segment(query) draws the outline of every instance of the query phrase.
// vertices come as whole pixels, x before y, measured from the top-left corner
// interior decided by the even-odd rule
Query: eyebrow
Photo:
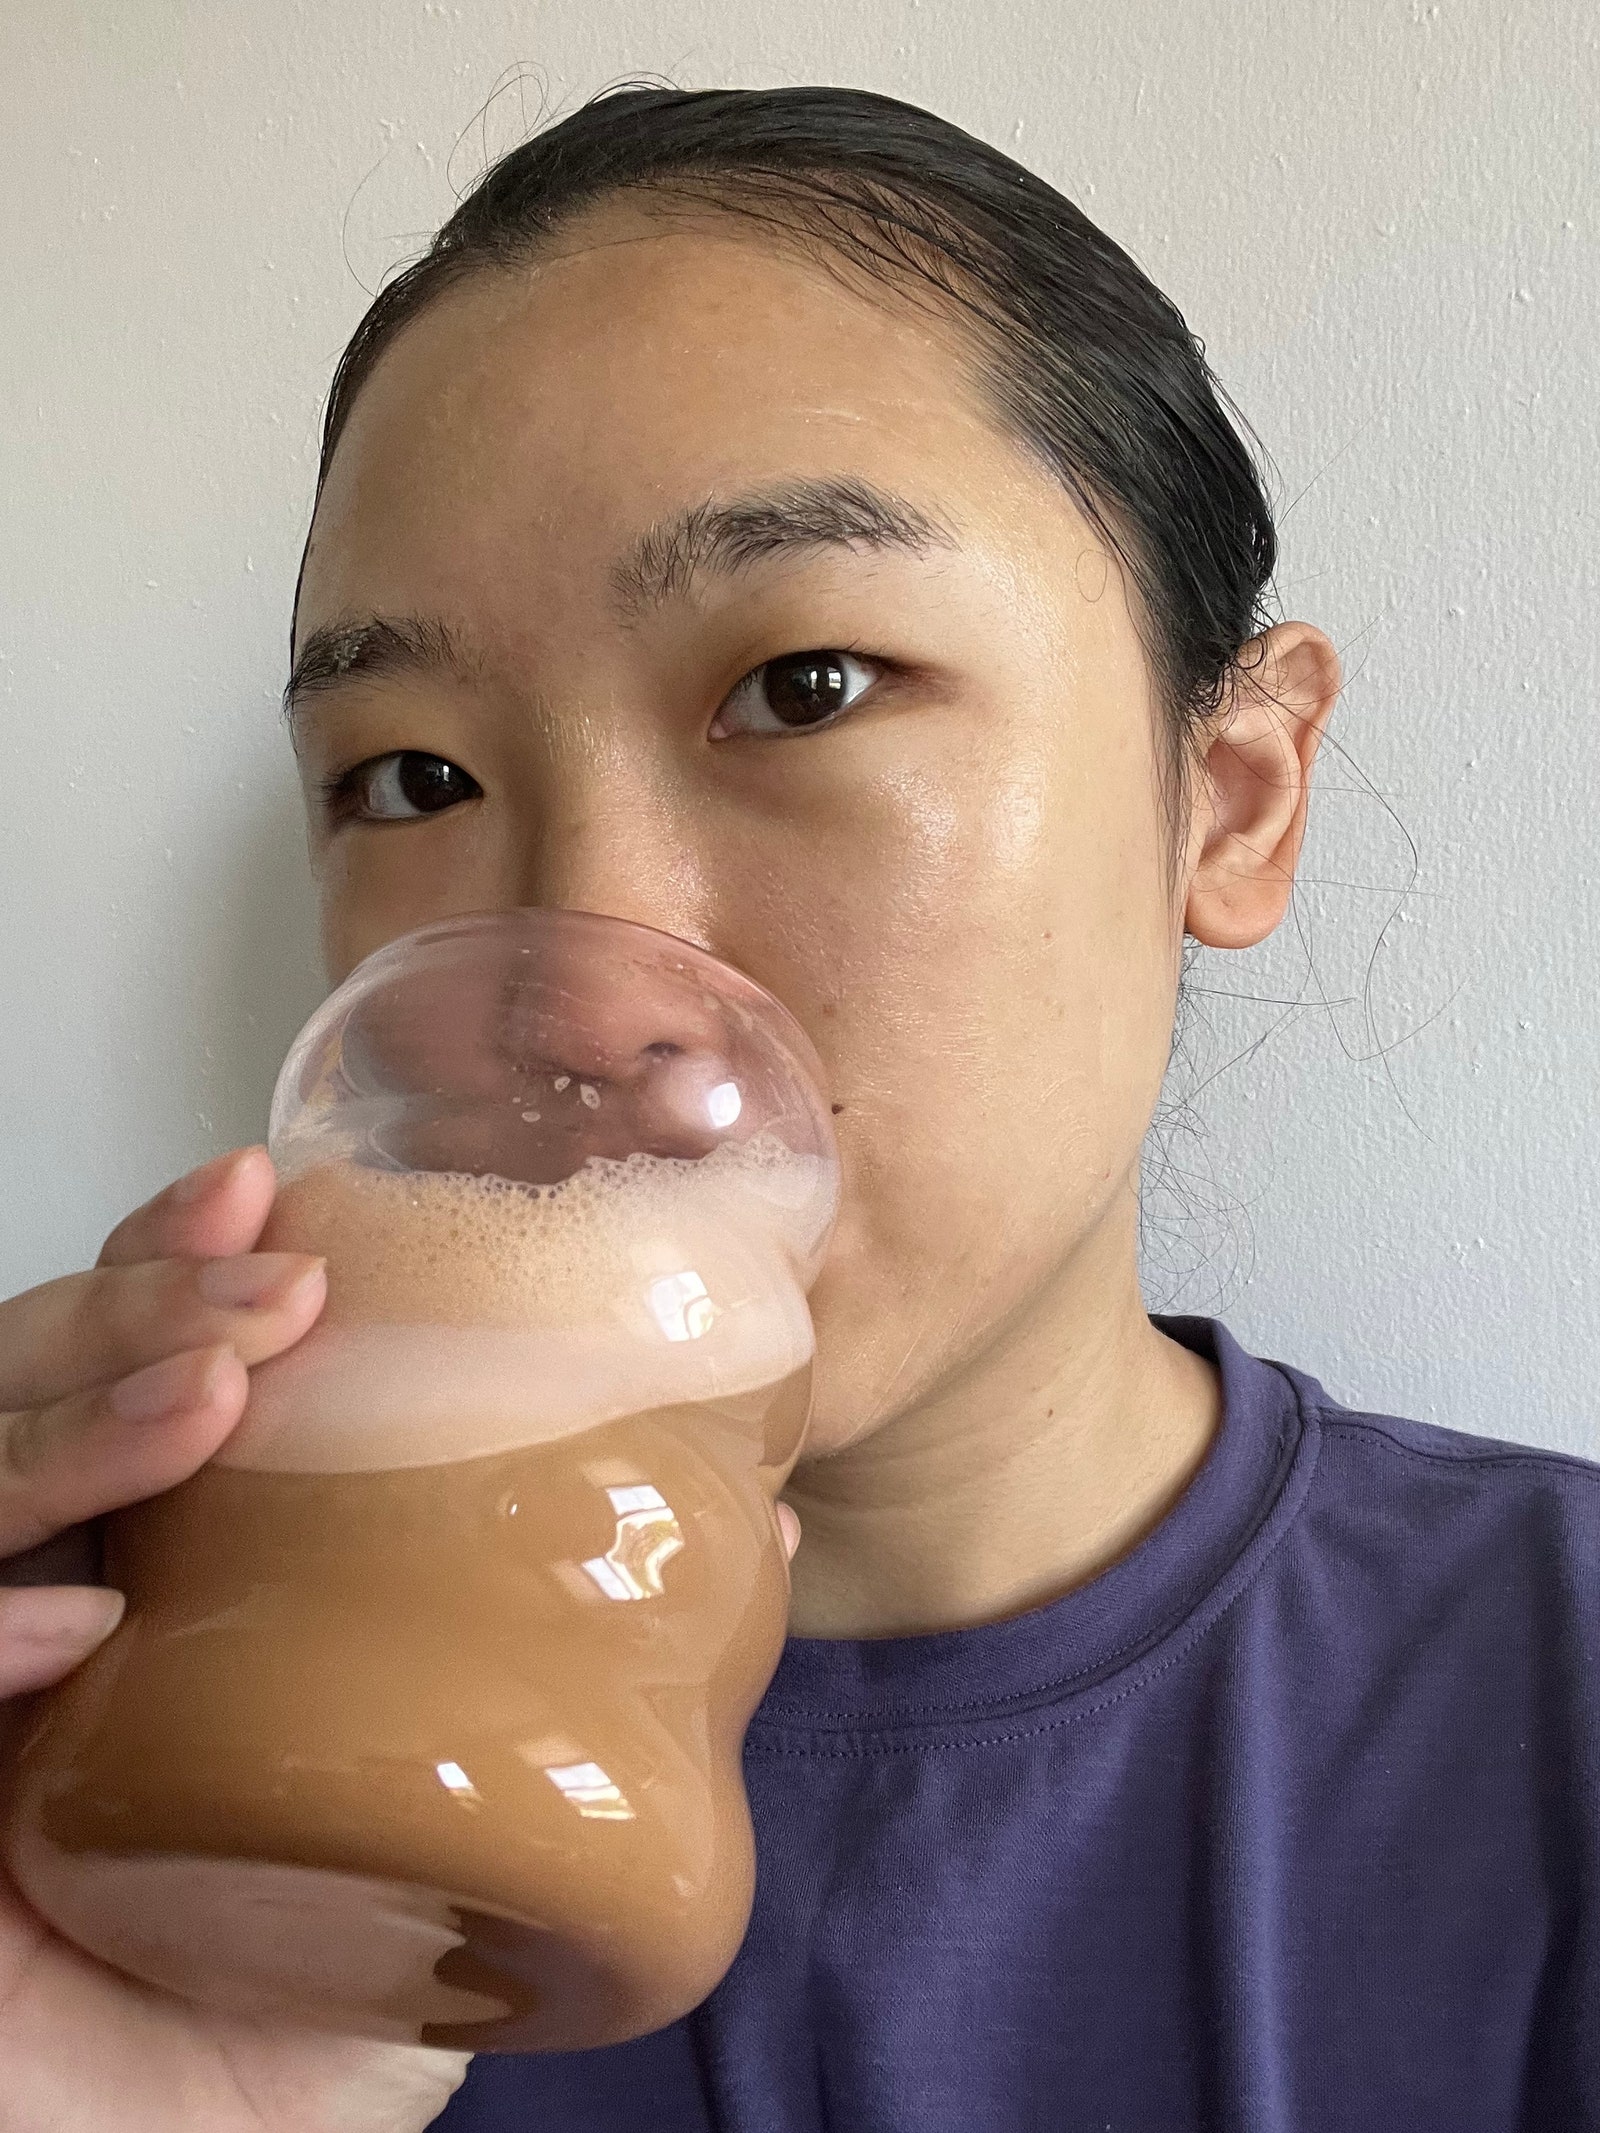
[[[357,621],[336,621],[312,630],[302,643],[283,694],[283,715],[292,727],[310,699],[353,678],[370,679],[408,675],[444,674],[457,679],[470,679],[477,669],[458,636],[440,619],[415,616],[390,617],[376,616]]]
[[[649,527],[612,566],[609,583],[621,619],[631,620],[673,598],[687,596],[705,575],[732,575],[754,562],[833,547],[901,550],[920,555],[935,547],[955,547],[955,531],[910,502],[859,477],[819,477],[799,480],[719,502],[710,500],[685,508]]]
[[[608,574],[614,609],[628,623],[675,598],[686,598],[709,575],[733,575],[760,561],[830,549],[896,550],[917,555],[958,545],[955,529],[914,504],[860,477],[814,477],[682,508],[647,527],[612,565]],[[428,675],[470,680],[479,669],[460,636],[438,617],[376,617],[335,621],[312,630],[301,645],[283,694],[283,715],[292,727],[312,699],[349,681]]]

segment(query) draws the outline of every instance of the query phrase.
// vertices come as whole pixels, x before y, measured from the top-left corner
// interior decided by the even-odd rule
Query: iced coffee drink
[[[784,1641],[788,1575],[774,1505],[804,1438],[814,1343],[806,1301],[837,1205],[837,1160],[805,1039],[767,994],[678,941],[584,914],[528,913],[480,920],[469,950],[493,963],[502,1044],[508,933],[520,989],[584,1021],[570,966],[527,967],[549,928],[583,936],[589,1040],[517,1019],[515,1090],[460,1091],[447,1071],[403,1129],[360,1115],[360,1000],[322,1009],[345,1037],[313,1079],[330,1101],[292,1097],[282,1185],[261,1247],[327,1254],[329,1303],[306,1338],[254,1372],[246,1415],[219,1455],[187,1483],[110,1521],[107,1578],[130,1596],[125,1623],[95,1658],[45,1701],[18,1768],[6,1859],[30,1900],[71,1938],[138,1977],[209,2003],[372,2036],[485,2049],[575,2049],[658,2029],[701,2001],[730,1965],[749,1919],[754,1859],[738,1751]],[[670,1015],[670,988],[606,1021],[605,946],[614,927],[651,959],[687,958],[700,1020]],[[390,1027],[366,1055],[390,1082],[415,1078],[416,1057]],[[481,1065],[484,993],[471,988],[464,1028]],[[731,986],[731,1029],[704,1011]],[[443,1168],[395,1162],[427,1147]]]

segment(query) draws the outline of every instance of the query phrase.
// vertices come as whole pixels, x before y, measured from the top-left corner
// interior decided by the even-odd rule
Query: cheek
[[[1033,760],[993,769],[954,811],[903,775],[893,831],[885,818],[836,878],[850,881],[850,912],[830,901],[808,958],[829,971],[830,1004],[822,1025],[845,1114],[835,1121],[845,1161],[846,1197],[832,1254],[812,1296],[819,1346],[814,1450],[836,1448],[914,1398],[984,1343],[999,1322],[1053,1275],[1126,1186],[1158,1095],[1170,1045],[1172,1000],[1157,846],[1140,810],[1153,804],[1134,775],[1093,777]]]
[[[344,844],[333,838],[313,850],[313,870],[318,902],[319,935],[324,971],[330,987],[338,985],[366,952],[360,915],[356,907]]]
[[[452,811],[434,822],[329,835],[313,855],[323,961],[330,984],[339,982],[372,951],[427,923],[453,914],[506,907],[526,900],[519,892],[516,847],[497,835],[460,824]]]

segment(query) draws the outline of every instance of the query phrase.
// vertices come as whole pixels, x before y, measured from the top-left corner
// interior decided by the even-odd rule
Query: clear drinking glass
[[[789,1579],[775,1508],[808,1422],[814,1332],[806,1300],[837,1215],[839,1164],[819,1060],[793,1016],[751,979],[675,936],[589,912],[513,909],[429,924],[368,957],[309,1020],[280,1071],[268,1138],[281,1186],[261,1247],[327,1254],[328,1304],[303,1341],[254,1371],[245,1417],[216,1458],[183,1485],[107,1521],[107,1580],[128,1593],[126,1618],[99,1653],[40,1703],[14,1769],[4,1857],[26,1896],[65,1935],[136,1977],[218,2007],[372,2037],[506,2051],[600,2046],[664,2026],[701,2001],[737,1953],[753,1897],[753,1838],[738,1763],[744,1731],[783,1647]]]

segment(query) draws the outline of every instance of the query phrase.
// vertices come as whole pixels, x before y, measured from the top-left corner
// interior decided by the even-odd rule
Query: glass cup
[[[13,1770],[3,1856],[28,1900],[72,1940],[135,1977],[222,2009],[375,2038],[516,2051],[604,2046],[666,2025],[700,2002],[729,1967],[749,1921],[755,1857],[739,1749],[785,1639],[789,1573],[775,1507],[807,1427],[814,1339],[807,1301],[837,1215],[840,1170],[819,1060],[795,1019],[754,981],[673,935],[584,911],[514,910],[448,918],[370,955],[309,1020],[279,1073],[268,1136],[280,1187],[261,1246],[327,1255],[327,1306],[301,1342],[253,1371],[245,1417],[215,1458],[184,1484],[107,1520],[106,1575],[129,1599],[123,1624],[85,1665],[39,1701]]]

